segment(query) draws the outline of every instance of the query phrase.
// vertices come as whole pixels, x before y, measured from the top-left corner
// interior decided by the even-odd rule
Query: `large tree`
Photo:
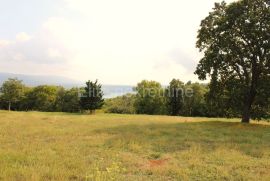
[[[254,107],[258,106],[262,108],[267,105],[266,101],[269,101],[269,90],[266,90],[267,84],[269,85],[270,81],[270,15],[269,0],[240,0],[231,4],[221,3],[216,3],[213,11],[201,23],[201,27],[198,33],[197,47],[204,53],[204,57],[200,61],[195,73],[203,80],[210,76],[211,82],[210,91],[214,92],[216,90],[231,97],[237,97],[239,105],[242,110],[242,122],[249,123],[251,115],[253,117]],[[237,94],[226,94],[234,89]]]
[[[19,101],[23,98],[25,85],[23,84],[21,80],[19,80],[16,78],[11,78],[9,79],[3,83],[2,88],[1,86],[1,91],[2,95],[1,96],[3,101],[7,103],[8,110],[10,111],[12,107],[12,103],[13,104]]]
[[[103,106],[104,102],[102,88],[101,84],[98,84],[98,81],[93,82],[89,80],[89,81],[86,82],[86,86],[84,89],[84,91],[80,98],[80,104],[82,109],[90,111],[91,114],[95,112],[96,109],[100,109]]]

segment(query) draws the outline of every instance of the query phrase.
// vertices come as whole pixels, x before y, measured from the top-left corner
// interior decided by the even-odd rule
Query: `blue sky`
[[[193,73],[198,62],[202,56],[195,47],[197,31],[201,20],[208,15],[216,0],[140,0],[23,0],[0,0],[0,72],[6,72],[26,74],[59,75],[79,80],[98,79],[103,83],[110,84],[134,84],[143,79],[156,80],[166,85],[172,78],[178,78],[184,81],[197,81],[197,77]]]

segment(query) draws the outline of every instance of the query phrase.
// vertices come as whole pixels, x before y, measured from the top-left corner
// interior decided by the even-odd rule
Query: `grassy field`
[[[20,181],[43,180],[129,180],[160,180],[164,181],[173,180],[270,180],[270,124],[257,124],[243,125],[236,120],[197,118],[189,118],[158,116],[118,115],[107,114],[87,115],[56,113],[40,113],[34,112],[24,113],[0,111],[0,180],[16,180]]]

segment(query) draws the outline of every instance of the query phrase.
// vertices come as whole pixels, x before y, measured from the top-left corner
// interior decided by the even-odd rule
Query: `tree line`
[[[229,117],[227,118],[235,117],[239,118],[242,117],[242,110],[237,101],[229,101],[230,98],[221,94],[218,96],[213,96],[213,91],[211,91],[211,84],[204,84],[188,82],[184,83],[178,79],[173,79],[167,87],[163,87],[159,82],[143,80],[135,86],[136,94],[130,94],[106,100],[104,108],[105,112],[111,113],[136,114],[165,115],[199,117]],[[254,108],[252,112],[251,117],[255,119],[270,119],[270,106],[269,105]]]
[[[77,88],[66,89],[60,86],[44,85],[33,87],[28,87],[24,85],[22,81],[15,78],[11,78],[5,81],[1,87],[0,104],[0,109],[12,110],[19,111],[33,111],[56,112],[74,112],[89,111],[93,114],[93,111],[102,107],[104,101],[102,97],[101,85],[96,81],[95,82],[87,81],[85,87]]]
[[[159,82],[144,80],[138,83],[134,88],[136,94],[128,94],[114,98],[103,100],[102,86],[96,81],[87,81],[84,87],[66,89],[60,86],[42,85],[34,87],[28,87],[21,81],[15,78],[6,80],[1,87],[0,102],[0,109],[23,111],[65,112],[73,112],[73,113],[86,111],[90,113],[94,113],[96,109],[101,109],[108,113],[131,114],[167,115],[178,116],[203,117],[241,117],[243,112],[239,108],[239,102],[235,101],[230,101],[229,97],[223,96],[213,96],[213,94],[218,94],[218,89],[215,93],[211,89],[211,84],[192,83],[191,81],[185,83],[178,79],[172,79],[168,86],[162,86]],[[255,107],[252,112],[251,116],[255,119],[269,119],[270,106],[266,105],[267,106]]]

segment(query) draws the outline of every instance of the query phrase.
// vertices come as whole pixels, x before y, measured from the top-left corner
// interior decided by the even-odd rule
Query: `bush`
[[[135,99],[135,95],[131,94],[126,94],[128,95],[120,96],[118,97],[105,100],[104,110],[106,113],[110,113],[127,114],[135,114],[135,109],[134,105]]]

